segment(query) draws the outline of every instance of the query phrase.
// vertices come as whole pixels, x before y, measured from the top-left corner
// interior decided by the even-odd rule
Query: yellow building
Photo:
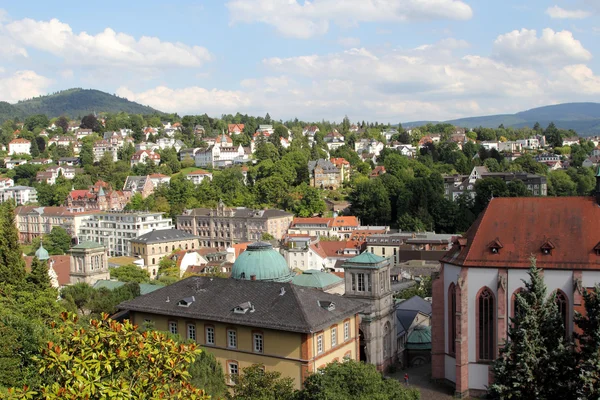
[[[243,368],[256,364],[263,364],[266,370],[278,371],[285,377],[294,378],[296,388],[300,388],[305,378],[330,362],[348,359],[359,360],[359,314],[365,306],[363,302],[284,282],[211,278],[207,277],[192,277],[119,305],[120,310],[128,310],[130,320],[137,325],[152,324],[156,330],[169,331],[196,342],[205,350],[215,355],[227,376],[238,374]]]
[[[193,250],[199,248],[199,241],[198,237],[187,232],[175,229],[165,229],[163,230],[154,230],[138,237],[130,241],[132,255],[141,257],[144,261],[144,267],[149,273],[152,278],[156,278],[160,261],[165,256],[169,255],[176,250]]]

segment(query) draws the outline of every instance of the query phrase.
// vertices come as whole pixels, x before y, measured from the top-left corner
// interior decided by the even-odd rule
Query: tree
[[[84,167],[93,165],[94,161],[94,156],[93,145],[91,141],[84,141],[79,155],[81,162],[82,166]]]
[[[356,216],[366,225],[388,225],[391,219],[391,203],[386,188],[379,179],[370,179],[358,182],[355,188],[350,194],[348,198],[351,204],[351,214]]]
[[[37,289],[44,290],[49,289],[51,286],[47,263],[44,261],[40,261],[35,255],[31,264],[31,272],[27,275],[26,280],[27,282],[33,284]]]
[[[89,284],[82,282],[64,287],[61,292],[61,296],[66,302],[71,304],[77,309],[80,314],[85,315],[87,311],[87,306],[91,299],[94,294],[94,290]]]
[[[86,116],[81,120],[80,128],[87,129],[91,129],[95,132],[100,132],[102,127],[102,126],[98,120],[97,117],[92,114],[90,114]]]
[[[562,145],[562,138],[560,132],[553,122],[551,122],[545,130],[544,132],[548,144],[553,147],[561,147]]]
[[[19,242],[19,232],[16,227],[15,220],[14,206],[12,201],[8,201],[0,205],[0,282],[4,282],[17,285],[23,282],[25,278],[25,264],[23,259]]]
[[[329,364],[318,373],[310,375],[304,382],[304,388],[297,393],[296,400],[344,400],[348,399],[359,400],[420,400],[420,393],[417,389],[407,388],[396,380],[383,378],[373,365],[350,360],[340,363],[336,362]]]
[[[579,351],[575,353],[577,361],[576,386],[578,389],[579,398],[592,399],[600,398],[600,286],[596,285],[592,291],[584,290],[583,294],[585,310],[585,316],[577,312],[574,319],[581,332],[574,334],[579,343]]]
[[[549,177],[549,195],[558,196],[572,196],[576,194],[577,190],[577,184],[571,180],[571,177],[565,171],[561,170],[558,170],[550,172]]]
[[[71,242],[72,238],[65,229],[59,226],[54,226],[49,234],[45,236],[46,241],[44,244],[50,255],[61,255],[67,253],[71,246]]]
[[[234,384],[232,392],[229,396],[230,399],[277,400],[290,400],[294,399],[293,379],[288,377],[282,378],[280,372],[276,371],[265,371],[264,366],[257,364],[242,369],[242,373],[231,377]]]
[[[93,320],[83,329],[79,326],[77,317],[71,314],[63,314],[63,322],[54,326],[55,341],[49,343],[40,360],[40,375],[50,383],[42,384],[37,387],[26,386],[22,389],[12,389],[11,393],[28,398],[36,397],[48,399],[79,398],[97,399],[117,397],[123,399],[158,398],[185,399],[208,399],[203,390],[194,387],[190,384],[189,365],[202,351],[194,344],[181,344],[156,331],[140,333],[131,322],[120,323],[109,319],[105,316],[102,320]]]
[[[122,282],[126,282],[145,283],[150,282],[150,276],[148,272],[135,265],[131,264],[110,269],[110,275],[111,279],[115,279]]]
[[[194,387],[201,388],[209,395],[216,399],[224,398],[227,391],[223,369],[220,364],[212,354],[203,350],[195,359],[190,366],[188,370],[190,374],[190,382]]]
[[[67,133],[69,128],[69,120],[64,116],[60,116],[55,123],[56,126],[62,129],[63,133]]]
[[[517,179],[517,180],[510,181],[507,185],[508,193],[509,191],[509,197],[524,197],[531,196],[531,193],[527,188],[523,181]]]
[[[523,281],[525,289],[516,295],[515,306],[515,315],[508,327],[508,340],[493,367],[494,381],[489,390],[490,396],[495,399],[575,399],[571,375],[574,368],[569,348],[565,340],[565,330],[569,328],[564,326],[554,296],[546,297],[547,288],[532,256],[528,281]]]

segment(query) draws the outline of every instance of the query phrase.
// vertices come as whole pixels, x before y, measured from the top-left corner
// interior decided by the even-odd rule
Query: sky
[[[463,117],[516,112],[544,105],[578,101],[599,101],[600,92],[600,0],[311,0],[290,0],[118,1],[88,2],[63,0],[58,7],[55,2],[29,0],[25,1],[0,1],[0,100],[12,102],[74,87],[91,88],[105,91],[168,112],[176,112],[181,115],[207,113],[212,116],[238,112],[254,115],[270,114],[274,119],[326,120],[339,121],[346,115],[353,121],[403,122],[421,120],[445,120]]]

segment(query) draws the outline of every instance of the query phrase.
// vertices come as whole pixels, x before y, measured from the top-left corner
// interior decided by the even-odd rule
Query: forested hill
[[[466,118],[445,121],[454,125],[469,128],[481,127],[492,128],[496,128],[502,124],[506,127],[511,127],[518,128],[527,126],[532,128],[537,121],[541,126],[547,126],[550,122],[554,122],[557,127],[561,129],[573,129],[581,135],[591,135],[600,133],[600,103],[591,103],[567,103],[536,108],[514,114],[505,114]],[[416,123],[408,123],[402,125],[407,127],[420,125]]]
[[[98,90],[74,88],[48,95],[22,101],[12,105],[5,102],[0,102],[0,122],[8,119],[17,118],[23,118],[31,115],[40,114],[44,114],[50,118],[65,115],[77,119],[94,112],[109,112],[114,113],[121,112],[125,112],[129,114],[144,114],[163,113],[155,109]]]

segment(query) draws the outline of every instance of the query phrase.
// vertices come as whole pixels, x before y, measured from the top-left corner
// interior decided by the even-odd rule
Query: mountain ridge
[[[600,133],[600,103],[590,102],[571,102],[544,106],[522,111],[514,114],[502,114],[462,118],[444,121],[440,122],[449,123],[458,126],[468,128],[484,127],[491,128],[496,128],[502,124],[506,127],[520,128],[526,126],[533,127],[537,121],[542,127],[547,126],[550,122],[554,122],[557,127],[563,129],[572,129],[582,136],[587,136]],[[404,127],[414,127],[422,124],[421,121],[403,123]]]
[[[13,104],[5,102],[0,102],[0,121],[17,118],[25,118],[31,115],[40,114],[44,114],[50,118],[57,117],[63,115],[73,118],[80,118],[91,113],[98,112],[126,112],[132,114],[159,114],[164,115],[165,113],[148,106],[143,105],[99,90],[93,89],[73,88],[46,95],[19,101]]]

